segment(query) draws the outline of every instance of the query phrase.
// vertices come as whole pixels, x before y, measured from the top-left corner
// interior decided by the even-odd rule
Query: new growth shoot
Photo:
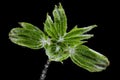
[[[76,26],[71,30],[68,33],[67,30],[67,18],[64,10],[61,4],[59,4],[59,6],[56,5],[52,13],[53,15],[53,20],[49,14],[48,13],[44,24],[44,31],[42,31],[37,27],[29,23],[25,22],[21,22],[19,23],[22,27],[13,28],[10,32],[9,34],[9,38],[13,43],[32,49],[39,49],[43,48],[45,49],[45,53],[48,57],[48,61],[46,65],[45,64],[45,68],[43,71],[40,79],[43,80],[45,79],[46,73],[50,62],[49,61],[63,62],[65,60],[70,57],[70,58],[74,64],[75,63],[78,66],[90,72],[99,72],[105,70],[109,64],[109,59],[108,61],[107,57],[92,49],[84,45],[84,44],[88,38],[94,37],[92,36],[94,35],[86,33],[89,31],[96,27],[97,27],[97,25],[93,25],[86,27],[80,28],[77,26]]]

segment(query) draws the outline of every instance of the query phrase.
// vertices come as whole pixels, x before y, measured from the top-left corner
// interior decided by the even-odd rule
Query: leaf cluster
[[[29,23],[23,22],[18,23],[23,27],[20,27],[14,28],[10,31],[9,36],[9,37],[12,42],[21,46],[27,47],[33,49],[39,49],[44,48],[47,55],[50,61],[63,62],[61,61],[65,60],[70,57],[73,62],[77,65],[91,72],[98,72],[104,70],[109,65],[109,61],[108,60],[105,56],[90,48],[82,44],[86,42],[86,40],[94,36],[92,35],[94,34],[88,34],[86,33],[96,27],[96,25],[92,25],[87,27],[80,28],[76,25],[73,29],[68,32],[67,31],[67,18],[64,10],[61,4],[58,5],[60,6],[56,6],[55,4],[55,7],[52,13],[53,15],[53,20],[49,14],[48,13],[46,19],[44,23],[44,32],[42,31],[37,27]]]

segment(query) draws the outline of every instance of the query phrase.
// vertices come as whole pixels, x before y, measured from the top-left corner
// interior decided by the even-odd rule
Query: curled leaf
[[[59,44],[53,44],[49,46],[46,48],[46,55],[48,56],[49,60],[53,61],[62,62],[62,61],[67,59],[69,57],[69,53],[68,52],[65,48],[65,45],[63,44],[57,45]]]

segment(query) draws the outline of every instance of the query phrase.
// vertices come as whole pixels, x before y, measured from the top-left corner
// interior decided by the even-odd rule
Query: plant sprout
[[[19,23],[22,27],[13,28],[10,32],[9,34],[9,38],[13,43],[32,49],[39,49],[44,48],[45,52],[48,57],[47,65],[45,65],[45,69],[43,71],[41,76],[41,80],[44,80],[47,70],[48,66],[51,61],[59,62],[63,62],[65,60],[70,57],[70,58],[74,64],[75,63],[78,66],[89,71],[90,72],[99,72],[106,69],[106,68],[109,64],[109,60],[105,56],[94,50],[84,45],[87,39],[88,39],[94,36],[91,34],[87,34],[87,32],[91,30],[96,27],[97,27],[97,25],[93,25],[86,27],[80,28],[76,25],[73,29],[68,32],[67,31],[67,18],[64,10],[61,4],[58,5],[60,6],[56,6],[55,4],[55,7],[52,13],[53,15],[53,19],[49,15],[48,13],[44,24],[44,31],[42,31],[37,27],[29,23],[25,22],[21,22]]]

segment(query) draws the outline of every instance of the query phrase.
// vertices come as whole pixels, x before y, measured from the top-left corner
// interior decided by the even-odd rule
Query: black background
[[[28,22],[33,24],[37,26],[41,29],[43,30],[43,22],[45,21],[47,12],[51,15],[53,8],[54,10],[54,5],[58,5],[59,2],[61,2],[65,10],[68,20],[68,31],[76,25],[80,26],[78,27],[83,27],[88,26],[93,24],[97,24],[99,26],[98,27],[89,32],[95,35],[94,37],[90,39],[86,45],[95,50],[102,53],[103,54],[108,57],[111,63],[109,67],[104,71],[97,73],[91,73],[77,66],[69,59],[65,60],[63,64],[55,62],[52,62],[49,68],[47,75],[46,80],[106,80],[111,79],[113,80],[117,78],[117,72],[119,72],[117,67],[115,67],[119,65],[115,63],[115,58],[119,63],[119,58],[118,58],[114,55],[118,55],[118,54],[115,50],[115,42],[117,46],[118,44],[115,37],[116,30],[115,32],[115,29],[119,26],[113,26],[114,19],[116,14],[115,11],[116,8],[114,2],[97,0],[96,1],[88,0],[90,1],[82,0],[69,0],[71,1],[63,0],[41,0],[37,1],[33,0],[29,1],[21,0],[14,1],[10,0],[11,1],[1,1],[0,4],[0,26],[1,24],[0,30],[1,46],[1,53],[0,51],[1,57],[1,67],[2,65],[1,72],[4,75],[2,80],[8,80],[6,79],[15,80],[38,80],[45,63],[46,63],[47,57],[43,49],[39,50],[33,50],[16,45],[11,42],[8,38],[8,34],[11,29],[15,27],[19,27],[18,22]]]

